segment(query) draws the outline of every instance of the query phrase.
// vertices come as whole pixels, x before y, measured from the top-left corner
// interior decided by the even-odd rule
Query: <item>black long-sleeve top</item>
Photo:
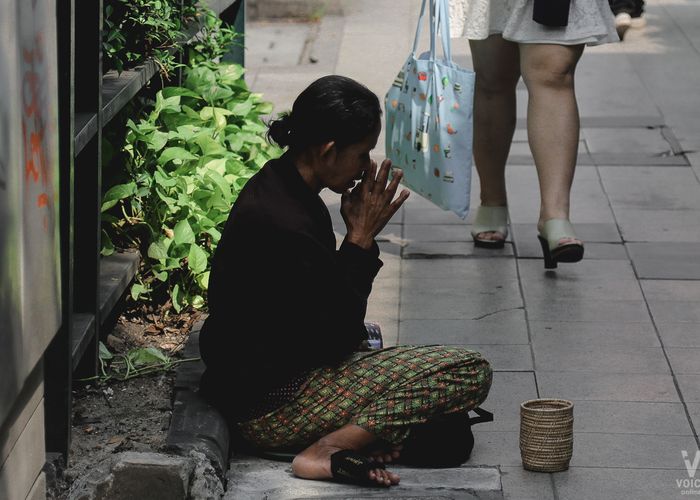
[[[209,315],[200,334],[200,351],[207,368],[201,383],[202,393],[230,419],[238,421],[270,391],[317,367],[335,364],[357,349],[362,340],[367,338],[364,322],[367,302],[373,280],[382,265],[376,243],[368,251],[345,240],[338,250],[328,210],[321,198],[306,184],[288,154],[269,162],[249,180],[233,206],[213,260],[209,286]]]

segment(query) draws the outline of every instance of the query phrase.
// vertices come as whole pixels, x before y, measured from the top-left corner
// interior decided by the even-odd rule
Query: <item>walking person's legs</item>
[[[507,207],[505,168],[516,124],[516,86],[520,76],[518,44],[503,39],[500,35],[493,35],[484,40],[470,40],[470,45],[476,77],[474,104],[474,136],[473,149],[476,168],[480,179],[481,207]],[[503,209],[492,211],[480,208],[475,223],[473,234],[476,244],[492,242],[500,242],[501,246],[506,237],[507,211]]]
[[[609,0],[610,7],[615,17],[615,24],[618,35],[621,41],[629,28],[641,28],[646,25],[646,21],[643,15],[644,9],[644,0]]]
[[[549,241],[550,251],[569,245],[581,246],[581,242],[575,236],[569,224],[570,194],[577,158],[580,124],[574,85],[575,68],[583,52],[583,45],[571,46],[548,44],[520,44],[520,63],[522,75],[529,94],[527,117],[528,139],[538,173],[541,197],[538,232]],[[550,230],[545,223],[550,220],[567,221],[565,229],[561,224]],[[576,260],[558,259],[562,261],[581,260],[582,246],[580,255]]]

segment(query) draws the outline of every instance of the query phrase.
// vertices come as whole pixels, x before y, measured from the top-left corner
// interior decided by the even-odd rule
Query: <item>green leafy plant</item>
[[[210,259],[218,243],[232,204],[245,183],[265,162],[281,153],[280,149],[267,143],[264,137],[266,129],[259,116],[272,112],[272,105],[261,100],[261,95],[249,91],[242,77],[244,71],[241,65],[207,62],[185,70],[184,87],[167,87],[158,92],[150,114],[137,122],[129,120],[125,146],[127,181],[111,187],[104,195],[102,209],[106,227],[103,236],[103,254],[108,255],[117,246],[139,246],[144,256],[143,265],[131,290],[131,297],[154,299],[166,292],[176,312],[187,306],[204,307],[210,271]]]
[[[104,27],[103,52],[104,70],[115,69],[120,72],[151,59],[157,64],[163,77],[167,78],[179,64],[177,60],[181,42],[185,41],[184,27],[193,22],[201,12],[205,12],[210,9],[197,6],[196,2],[189,0],[182,2],[178,0],[104,0]]]
[[[123,381],[158,372],[164,372],[172,369],[177,365],[187,362],[199,361],[201,358],[174,359],[155,347],[141,348],[132,349],[124,354],[115,354],[109,351],[103,342],[99,342],[99,356],[100,374],[79,380],[84,382],[95,380],[105,383],[114,380]]]
[[[210,9],[201,9],[198,11],[199,21],[199,30],[195,35],[186,45],[187,55],[189,63],[192,66],[209,61],[219,61],[234,45],[239,44],[240,35],[235,30],[228,26]]]
[[[105,0],[104,13],[103,59],[105,70],[115,69],[119,72],[152,59],[158,66],[162,76],[167,80],[174,69],[181,66],[178,61],[179,55],[185,49],[191,65],[204,61],[215,61],[227,52],[236,41],[238,34],[230,28],[209,8],[195,0]]]

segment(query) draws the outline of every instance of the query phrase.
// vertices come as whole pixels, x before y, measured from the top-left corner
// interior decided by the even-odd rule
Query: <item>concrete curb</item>
[[[96,465],[92,472],[75,484],[68,495],[68,500],[129,500],[145,498],[152,500],[192,500],[219,498],[224,494],[223,485],[207,458],[201,453],[193,451],[186,456],[174,456],[157,453],[126,452],[115,455],[111,459]]]
[[[229,491],[223,499],[228,500],[259,500],[265,498],[280,500],[289,500],[303,498],[325,498],[364,499],[371,498],[422,499],[502,500],[503,496],[500,471],[495,467],[464,467],[448,469],[419,469],[397,466],[391,468],[401,475],[401,483],[397,486],[389,488],[365,488],[331,482],[303,480],[293,477],[290,464],[249,457],[233,461],[228,476]]]
[[[199,381],[205,367],[202,361],[194,363],[186,363],[178,366],[174,391],[174,408],[166,443],[168,449],[180,455],[186,455],[194,450],[203,454],[211,463],[221,479],[228,467],[229,445],[230,437],[227,423],[221,414],[199,396],[198,391]],[[201,322],[194,326],[182,354],[187,358],[199,357],[199,334],[202,324]]]

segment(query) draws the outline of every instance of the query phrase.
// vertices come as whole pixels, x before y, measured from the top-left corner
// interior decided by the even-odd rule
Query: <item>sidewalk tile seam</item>
[[[603,435],[618,436],[622,435],[627,436],[646,436],[655,437],[659,436],[668,437],[694,437],[693,433],[684,433],[680,434],[676,433],[653,433],[655,434],[640,432],[607,432],[585,431],[580,431],[574,430],[574,435]],[[577,424],[574,422],[574,426]]]

